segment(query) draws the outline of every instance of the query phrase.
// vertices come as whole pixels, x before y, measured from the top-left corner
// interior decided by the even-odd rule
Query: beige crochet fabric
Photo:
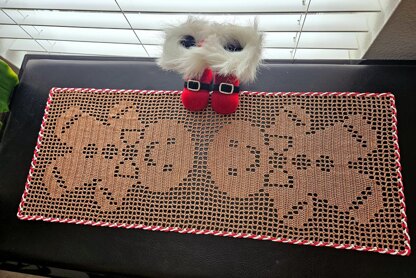
[[[53,96],[34,172],[22,211],[24,215],[41,216],[47,218],[86,220],[96,222],[119,223],[244,233],[290,239],[391,249],[405,250],[394,143],[392,133],[393,110],[389,97],[337,96],[323,96],[241,95],[241,104],[236,113],[228,116],[218,115],[209,108],[203,112],[191,113],[184,109],[177,94],[106,93],[105,92],[58,92]]]

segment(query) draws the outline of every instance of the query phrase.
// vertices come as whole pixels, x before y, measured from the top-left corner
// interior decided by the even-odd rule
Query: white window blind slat
[[[356,35],[355,33],[323,32],[325,33],[318,32],[314,33],[310,32],[303,32],[300,37],[299,41],[298,48],[313,48],[336,49],[357,49],[358,45]]]
[[[164,0],[142,1],[118,0],[117,2],[124,11],[147,12],[211,13],[264,13],[278,13],[305,12],[310,0],[300,1],[280,1],[258,0],[254,1],[248,0],[231,0],[225,1],[221,0],[201,1],[195,1],[191,3],[187,0]],[[0,7],[6,8],[31,9],[66,10],[116,11],[120,10],[114,0],[75,0],[67,1],[45,0],[0,0]],[[314,0],[310,2],[309,11],[314,12],[361,11],[380,11],[380,6],[378,0],[352,0],[344,1],[322,0]]]
[[[104,55],[115,56],[128,56],[147,57],[147,54],[142,45],[124,44],[98,43],[82,42],[75,42],[44,40],[38,40],[48,51],[53,52],[84,54]]]
[[[11,45],[9,49],[11,50],[26,51],[33,51],[44,52],[44,50],[35,40],[29,39],[16,39]]]
[[[0,7],[7,8],[33,9],[39,9],[62,10],[92,10],[117,11],[119,10],[114,0],[73,0],[67,1],[57,0],[0,0]]]
[[[17,24],[26,25],[56,26],[71,27],[98,28],[119,28],[130,29],[129,24],[121,13],[111,13],[89,12],[58,11],[29,10],[3,9]]]
[[[160,45],[143,45],[147,52],[148,52],[150,58],[151,57],[156,58],[156,57],[160,57],[162,50],[162,46]]]
[[[293,48],[297,46],[299,48],[312,48],[335,49],[355,49],[358,47],[357,43],[356,34],[352,32],[283,32],[265,32],[264,47],[277,48],[281,47],[288,48]]]
[[[0,25],[0,38],[30,38],[30,36],[20,27],[16,25]]]
[[[78,28],[58,27],[36,26],[22,26],[32,37],[36,39],[77,41],[92,42],[126,43],[129,44],[139,43],[139,42],[133,31],[129,30],[111,29],[100,29]]]
[[[164,41],[164,33],[163,31],[143,30],[134,30],[134,31],[137,35],[142,43],[145,44],[150,44],[152,45],[157,44],[162,45]]]
[[[253,24],[256,17],[258,21],[260,31],[300,31],[301,26],[298,21],[302,19],[302,14],[288,14],[276,16],[268,15],[252,14],[254,15],[237,15],[233,16],[227,15],[205,15],[197,16],[200,18],[221,23],[231,23],[245,25]],[[188,15],[184,14],[148,14],[144,13],[140,14],[125,14],[134,29],[145,29],[158,30],[163,29],[171,25],[176,25],[182,23],[187,19]]]
[[[268,48],[263,50],[263,59],[292,59],[292,57],[293,49],[272,49]]]
[[[57,27],[33,26],[24,26],[20,27],[15,25],[0,25],[0,38],[18,38],[22,39],[31,38],[42,40],[74,41],[85,42],[96,42],[124,44],[138,44],[142,43],[145,45],[159,45],[163,44],[163,31],[134,30],[139,38],[140,42],[134,34],[132,30],[108,29],[93,29],[79,28]],[[264,32],[265,37],[263,46],[266,48],[294,48],[297,44],[299,48],[349,49],[357,49],[358,47],[355,33],[319,32],[299,33],[301,32]]]
[[[345,50],[323,49],[297,49],[294,58],[297,59],[311,59],[308,57],[314,57],[314,59],[346,59],[350,59],[349,50]]]
[[[298,39],[300,32],[265,32],[264,35],[264,39],[263,46],[266,47],[279,47],[294,48]]]
[[[13,22],[4,12],[0,10],[0,24],[13,24]]]
[[[54,11],[14,10],[7,9],[3,10],[18,24],[25,25],[57,26],[72,27],[111,28],[119,28],[130,29],[129,25],[122,13],[73,12],[65,11]],[[198,17],[222,23],[226,22],[245,25],[252,24],[257,17],[259,24],[259,30],[264,31],[287,32],[295,31],[300,31],[302,26],[301,24],[304,18],[303,14],[267,15],[254,14],[252,15],[207,15]],[[306,32],[311,31],[360,31],[364,32],[368,31],[367,21],[368,13],[340,13],[336,14],[308,14],[302,30]],[[140,29],[161,30],[170,25],[174,25],[183,22],[187,19],[188,15],[184,14],[163,14],[129,13],[125,15],[134,29]]]
[[[12,39],[4,38],[2,39],[0,39],[0,53],[4,53],[7,52],[10,47],[14,42],[16,40]]]
[[[47,52],[60,53],[85,54],[117,56],[129,56],[146,57],[148,56],[142,45],[138,45],[102,43],[76,42],[45,40],[38,40],[36,41],[28,39],[16,39],[10,48],[10,50],[25,51]]]
[[[305,20],[303,28],[303,32],[314,31],[333,31],[331,32],[344,31],[369,32],[369,27],[367,21],[368,13],[350,13],[328,14],[324,14],[308,14]]]
[[[348,0],[344,1],[324,0],[313,0],[310,2],[309,11],[312,12],[343,12],[347,11],[351,12],[352,11],[371,11],[380,12],[381,8],[378,0]]]
[[[306,2],[304,6],[302,1],[281,1],[259,0],[254,1],[248,0],[230,0],[226,1],[222,0],[198,1],[193,1],[191,4],[189,0],[178,0],[174,1],[170,0],[135,1],[126,0],[117,0],[123,10],[128,11],[153,12],[176,12],[181,13],[185,12],[196,13],[252,13],[265,12],[269,13],[290,12],[304,12],[306,9],[308,0]]]

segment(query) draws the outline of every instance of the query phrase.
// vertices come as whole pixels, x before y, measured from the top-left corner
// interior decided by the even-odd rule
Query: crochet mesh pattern
[[[135,91],[113,91],[60,89],[52,93],[37,150],[35,161],[19,213],[19,218],[26,219],[32,216],[48,221],[82,220],[91,223],[111,223],[149,227],[173,227],[198,231],[221,231],[225,233],[259,235],[275,239],[320,243],[333,245],[365,247],[371,251],[390,250],[405,252],[407,239],[404,232],[398,169],[392,132],[394,109],[389,96],[298,94],[260,94],[242,93],[240,106],[235,114],[225,116],[217,114],[209,108],[202,112],[190,113],[181,106],[180,93]]]

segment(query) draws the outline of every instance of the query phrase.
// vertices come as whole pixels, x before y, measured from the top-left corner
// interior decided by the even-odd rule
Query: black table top
[[[329,248],[304,246],[253,240],[209,236],[108,228],[18,220],[16,214],[25,183],[40,125],[46,100],[51,87],[68,87],[152,89],[181,89],[183,82],[177,74],[161,71],[151,59],[103,58],[29,55],[25,59],[20,75],[22,81],[13,96],[10,114],[0,147],[0,260],[15,260],[92,272],[153,276],[279,277],[416,277],[416,255],[404,257]],[[268,91],[330,91],[393,92],[396,96],[398,115],[398,125],[410,237],[415,239],[416,223],[415,203],[416,191],[416,133],[415,129],[416,115],[416,62],[410,62],[398,64],[381,62],[361,64],[285,64],[269,63],[263,67],[256,82],[251,85],[243,86],[243,90]]]

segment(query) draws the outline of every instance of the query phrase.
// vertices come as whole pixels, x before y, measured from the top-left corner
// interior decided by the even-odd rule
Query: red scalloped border
[[[198,234],[209,234],[219,236],[238,238],[247,238],[259,240],[266,240],[301,245],[307,245],[327,247],[331,247],[339,249],[350,249],[360,251],[378,252],[384,254],[408,256],[411,252],[409,232],[408,230],[404,190],[402,179],[400,159],[400,150],[398,142],[397,116],[397,112],[394,95],[390,93],[369,93],[347,92],[258,92],[244,91],[240,94],[252,95],[275,96],[324,96],[385,97],[389,97],[393,114],[392,130],[394,141],[399,191],[400,198],[403,233],[405,241],[405,250],[399,250],[359,246],[351,244],[340,244],[281,238],[259,235],[221,231],[207,230],[200,230],[187,228],[152,226],[148,226],[140,224],[131,224],[100,222],[96,222],[83,220],[51,218],[40,216],[35,216],[23,215],[22,210],[29,191],[30,184],[37,161],[38,152],[41,147],[42,140],[46,122],[48,117],[48,113],[54,94],[60,92],[82,91],[89,92],[116,93],[130,93],[155,94],[181,94],[183,91],[141,90],[128,90],[81,88],[57,88],[53,87],[50,91],[36,145],[25,187],[18,209],[17,217],[22,220],[40,220],[48,222],[70,223],[95,226],[100,226],[116,228],[137,229],[156,231]]]

